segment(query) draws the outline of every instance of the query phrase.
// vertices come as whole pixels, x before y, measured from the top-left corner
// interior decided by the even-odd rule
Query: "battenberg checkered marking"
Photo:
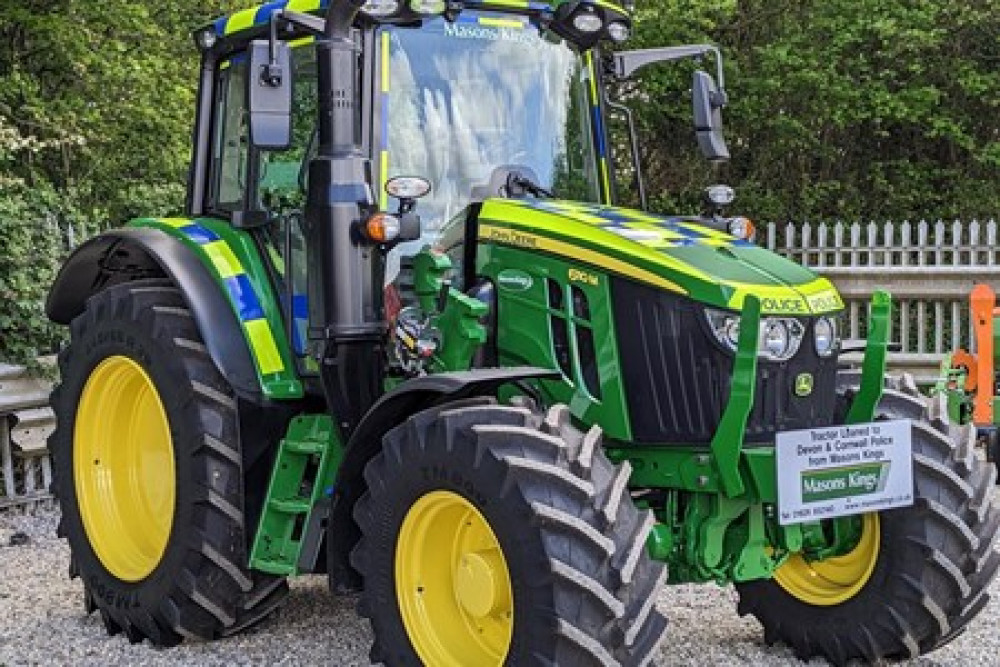
[[[575,219],[615,233],[649,247],[662,248],[699,244],[716,247],[729,245],[736,246],[750,246],[750,242],[735,238],[728,234],[707,228],[686,217],[664,217],[627,209],[572,202],[525,201],[515,203],[528,208],[564,215],[572,215]],[[639,232],[631,236],[628,231]]]
[[[785,315],[834,313],[843,309],[843,302],[831,282],[797,265],[789,277],[760,267],[755,245],[701,225],[691,217],[665,217],[621,208],[585,203],[545,200],[520,201],[491,199],[485,202],[481,217],[480,240],[551,253],[608,270],[656,286],[689,295],[717,307],[741,310],[746,296],[753,295],[760,299],[765,314]],[[744,279],[722,278],[713,269],[712,256],[697,253],[698,248],[729,251],[719,260],[745,265]],[[674,251],[690,247],[694,254]]]
[[[329,5],[329,0],[277,0],[218,18],[211,25],[217,35],[229,37],[267,24],[275,12],[285,9],[302,13],[316,13],[326,10]],[[466,5],[475,9],[491,9],[536,12],[551,12],[556,2],[540,2],[532,0],[466,0]],[[606,0],[594,0],[595,4],[619,11],[624,11],[620,6]]]
[[[136,220],[139,225],[168,230],[192,243],[203,256],[207,267],[214,272],[217,279],[224,289],[243,330],[254,361],[262,376],[273,376],[286,373],[289,369],[280,351],[278,341],[267,318],[264,306],[245,267],[232,247],[220,235],[197,220],[174,218]]]

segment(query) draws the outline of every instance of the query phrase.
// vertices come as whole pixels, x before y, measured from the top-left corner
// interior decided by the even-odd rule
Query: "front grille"
[[[707,444],[713,437],[729,397],[734,355],[718,343],[705,320],[703,307],[687,298],[617,278],[612,287],[622,375],[628,402],[634,441],[639,444]],[[795,357],[785,362],[759,361],[754,406],[747,424],[746,441],[750,443],[773,442],[775,432],[831,425],[834,417],[837,357],[822,359],[814,352],[812,321],[802,320],[806,327],[805,339]],[[814,376],[813,392],[807,397],[795,396],[795,379],[804,371]]]

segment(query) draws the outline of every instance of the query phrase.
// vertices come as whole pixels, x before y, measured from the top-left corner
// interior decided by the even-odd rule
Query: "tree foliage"
[[[701,162],[694,149],[688,103],[682,92],[690,87],[689,71],[665,65],[645,71],[640,78],[643,104],[635,105],[641,127],[642,161],[658,206],[676,210],[696,204],[702,187],[714,179],[725,179],[741,191],[741,211],[764,220],[934,218],[992,216],[1000,209],[1000,191],[995,187],[1000,170],[1000,17],[993,0],[886,2],[879,0],[639,0],[638,34],[628,49],[680,43],[716,43],[724,50],[730,106],[726,110],[727,134],[734,159],[717,171]]]
[[[707,166],[694,149],[688,96],[690,67],[664,65],[646,70],[635,84],[617,92],[638,111],[641,157],[656,210],[675,212],[697,208],[703,186],[724,179],[742,192],[740,210],[758,219],[965,217],[995,215],[1000,208],[1000,189],[995,187],[1000,166],[1000,15],[993,0],[885,2],[877,0],[638,0],[637,34],[629,48],[712,41],[724,48],[731,105],[727,111],[728,135],[734,159],[724,167]],[[41,303],[70,241],[138,215],[174,214],[182,208],[197,76],[197,56],[189,34],[212,17],[251,5],[253,0],[160,0],[152,4],[123,0],[20,0],[0,5],[0,359],[22,361],[51,350],[58,336],[43,318]]]
[[[140,214],[177,213],[182,207],[198,59],[189,34],[194,28],[237,5],[233,0],[141,2],[122,0],[21,0],[0,5],[0,290],[0,359],[24,362],[50,350],[58,337],[42,314],[42,302],[69,241],[67,232],[79,237]]]

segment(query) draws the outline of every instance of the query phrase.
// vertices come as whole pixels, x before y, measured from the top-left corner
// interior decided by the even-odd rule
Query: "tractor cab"
[[[383,187],[394,176],[421,177],[431,184],[430,194],[420,202],[423,237],[404,245],[401,254],[412,254],[439,236],[441,228],[470,205],[494,197],[545,197],[591,204],[613,204],[614,187],[605,114],[604,78],[609,75],[625,78],[646,64],[717,52],[709,47],[674,48],[601,56],[601,44],[625,41],[630,35],[630,19],[623,9],[606,2],[533,3],[522,8],[486,1],[456,5],[440,2],[428,14],[393,2],[368,2],[351,32],[356,48],[356,133],[359,151],[372,163],[371,187],[375,206],[393,212],[400,204]],[[204,56],[198,136],[189,195],[190,214],[229,217],[237,225],[293,224],[305,206],[310,164],[319,149],[317,51],[306,21],[287,20],[295,11],[322,13],[325,1],[290,3],[283,11],[265,6],[222,19],[195,34]],[[251,139],[251,103],[247,73],[253,41],[274,40],[289,50],[289,68],[282,76],[291,92],[287,109],[287,140],[270,149]],[[707,109],[701,122],[720,138],[718,112],[724,101],[711,77],[701,71],[695,99]]]

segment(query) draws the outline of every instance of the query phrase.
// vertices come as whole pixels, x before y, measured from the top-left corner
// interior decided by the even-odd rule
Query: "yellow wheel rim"
[[[85,384],[78,408],[74,433],[73,466],[76,495],[86,535],[96,555],[107,570],[121,581],[136,582],[148,577],[161,561],[171,533],[175,504],[175,462],[169,423],[156,387],[143,368],[127,357],[115,356],[104,360],[95,368]]]
[[[831,606],[840,604],[854,597],[867,583],[877,562],[880,548],[880,527],[878,514],[867,514],[862,516],[862,533],[857,545],[850,553],[820,561],[809,562],[800,554],[793,554],[775,573],[775,580],[785,591],[805,603],[817,606]]]
[[[424,664],[437,667],[498,666],[504,663],[513,633],[513,597],[510,576],[500,544],[486,519],[472,504],[460,495],[446,491],[435,491],[420,498],[409,510],[399,533],[395,556],[396,593],[405,629],[416,652]]]

